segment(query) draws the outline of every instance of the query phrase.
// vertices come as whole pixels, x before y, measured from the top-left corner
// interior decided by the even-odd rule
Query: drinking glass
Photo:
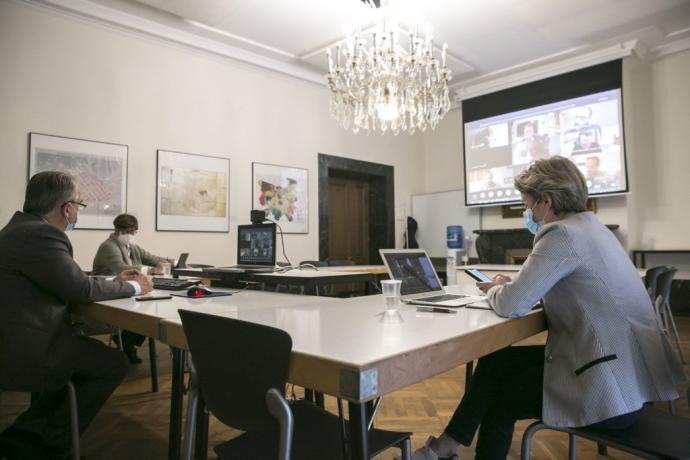
[[[396,309],[399,305],[400,298],[401,292],[401,280],[382,280],[381,282],[382,292],[386,309]]]

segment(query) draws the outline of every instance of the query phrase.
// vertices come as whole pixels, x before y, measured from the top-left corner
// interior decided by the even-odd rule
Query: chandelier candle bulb
[[[390,129],[396,135],[402,132],[413,133],[417,130],[433,129],[450,109],[450,99],[447,85],[452,77],[447,65],[447,44],[443,45],[439,58],[434,57],[433,38],[429,29],[425,29],[426,37],[419,35],[416,24],[401,33],[391,12],[390,2],[384,2],[383,21],[373,28],[372,41],[368,44],[361,31],[361,24],[357,24],[353,34],[348,36],[346,41],[336,45],[336,54],[334,62],[331,49],[327,49],[328,71],[326,77],[330,94],[330,112],[343,128],[357,133],[361,130],[385,132]],[[405,35],[409,35],[409,47],[405,48],[399,42]],[[340,57],[343,45],[344,61]]]

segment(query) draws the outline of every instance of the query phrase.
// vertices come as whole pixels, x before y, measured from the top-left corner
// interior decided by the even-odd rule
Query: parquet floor
[[[145,360],[143,364],[131,366],[126,380],[116,391],[82,438],[83,454],[90,460],[159,460],[166,459],[168,425],[171,358],[166,347],[158,343],[158,349],[160,392],[151,394],[146,347],[138,353]],[[391,394],[385,397],[377,418],[377,427],[413,432],[413,448],[420,446],[428,436],[440,433],[452,414],[462,394],[464,386],[464,366]],[[567,435],[543,430],[534,438],[533,459],[567,459]],[[0,429],[4,429],[27,404],[28,395],[15,393],[2,393],[0,397]],[[210,427],[209,442],[210,447],[239,434],[212,418]],[[690,359],[690,317],[676,317],[685,355]],[[597,455],[595,444],[585,440],[578,440],[578,459],[606,459]],[[522,421],[517,424],[509,459],[519,459],[519,441],[525,428],[532,421]],[[681,389],[682,399],[675,402],[678,413],[690,417],[685,384]],[[634,457],[609,448],[609,459],[626,459]],[[473,448],[460,447],[460,459],[474,458]],[[390,460],[398,451],[390,450],[376,458],[382,460]],[[543,342],[544,334],[523,342],[531,344]],[[335,400],[327,397],[327,407],[335,412]],[[208,458],[214,458],[210,449]],[[686,366],[686,372],[690,373],[690,366]]]

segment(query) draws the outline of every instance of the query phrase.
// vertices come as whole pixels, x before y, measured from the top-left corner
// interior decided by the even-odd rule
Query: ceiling
[[[450,86],[459,94],[471,87],[521,74],[527,75],[551,66],[555,72],[564,61],[577,68],[636,52],[644,60],[690,48],[690,0],[396,0],[400,26],[405,29],[415,24],[430,26],[437,49],[448,43],[449,63],[454,76]],[[182,42],[199,38],[207,49],[315,81],[322,81],[326,68],[325,48],[343,39],[359,23],[365,27],[375,24],[379,14],[358,0],[72,0],[38,0],[51,5],[73,10],[81,8],[86,14],[121,23],[128,17],[130,24],[148,24],[162,27],[167,35],[178,32],[186,37]]]

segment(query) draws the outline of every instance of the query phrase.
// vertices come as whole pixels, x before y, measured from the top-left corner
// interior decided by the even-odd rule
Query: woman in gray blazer
[[[520,191],[526,208],[524,215],[526,226],[535,236],[532,252],[514,279],[499,274],[492,282],[478,283],[478,287],[487,293],[490,304],[498,315],[513,318],[528,314],[541,298],[548,325],[548,338],[545,346],[523,346],[509,347],[480,359],[470,386],[440,438],[431,437],[413,456],[413,460],[434,460],[454,457],[459,444],[470,446],[475,433],[479,429],[476,453],[477,459],[504,459],[510,449],[515,420],[540,417],[549,425],[577,427],[591,425],[614,429],[627,427],[634,423],[644,402],[677,399],[676,385],[685,379],[682,368],[657,325],[650,299],[637,271],[615,236],[590,212],[586,211],[587,187],[583,175],[571,161],[559,156],[535,162],[515,179],[516,189]]]
[[[123,271],[133,269],[140,270],[144,266],[154,267],[155,273],[161,273],[163,263],[172,261],[163,257],[157,256],[150,253],[134,243],[133,239],[138,230],[138,221],[135,216],[128,214],[120,214],[113,220],[114,232],[99,246],[92,265],[92,275],[113,275]],[[136,348],[142,344],[146,337],[129,331],[122,331],[123,349],[128,358],[130,363],[135,364],[142,362],[136,353]],[[113,338],[117,341],[117,335]]]

